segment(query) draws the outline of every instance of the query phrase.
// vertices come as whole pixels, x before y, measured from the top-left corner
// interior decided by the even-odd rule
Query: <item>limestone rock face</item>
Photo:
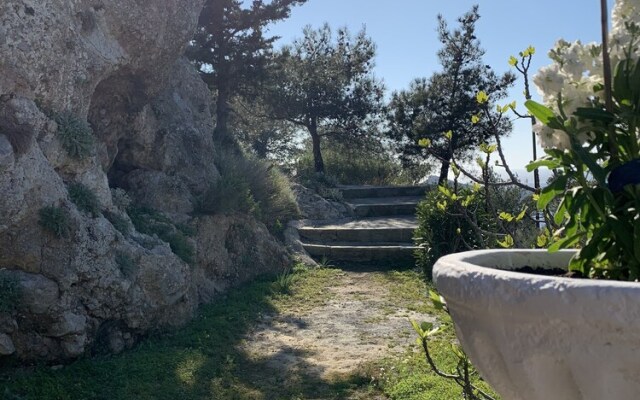
[[[305,187],[299,184],[294,184],[292,188],[304,219],[315,220],[332,220],[344,218],[352,216],[352,214],[348,208],[340,202],[327,200],[319,195],[313,190]]]
[[[204,0],[1,0],[0,5],[0,231],[0,351],[0,357],[16,357],[22,360],[57,360],[76,357],[92,349],[119,352],[150,331],[178,327],[189,321],[200,302],[214,301],[216,293],[259,274],[277,271],[287,263],[287,254],[260,223],[247,216],[192,216],[195,201],[219,176],[214,163],[210,93],[182,53],[195,28]],[[189,234],[167,237],[160,232],[138,232],[111,188],[123,188],[134,203],[163,214],[165,228],[179,226]],[[72,116],[76,124],[88,123],[93,133],[83,157],[73,154],[61,134],[66,127],[60,115]],[[95,194],[100,212],[87,212],[73,202],[68,187],[79,182]],[[193,249],[190,264],[177,255],[177,246]],[[57,209],[58,219],[42,214],[46,207]]]

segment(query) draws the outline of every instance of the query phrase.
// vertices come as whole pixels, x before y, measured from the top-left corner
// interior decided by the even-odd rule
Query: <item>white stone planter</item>
[[[505,400],[621,400],[640,399],[640,284],[636,283],[540,276],[510,271],[524,266],[551,268],[566,267],[573,251],[549,253],[544,250],[482,250],[455,254],[443,257],[434,266],[433,276],[437,289],[445,299],[455,324],[459,340],[479,372]]]

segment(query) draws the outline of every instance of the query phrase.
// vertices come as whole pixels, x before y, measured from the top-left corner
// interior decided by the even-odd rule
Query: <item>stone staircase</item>
[[[393,266],[414,266],[413,253],[415,249],[412,239],[413,232],[417,226],[415,211],[417,205],[424,197],[427,186],[396,186],[388,187],[366,186],[340,186],[344,200],[353,212],[354,218],[344,220],[309,223],[298,227],[298,233],[305,250],[313,257],[317,259],[325,258],[333,262],[380,264],[393,264]]]

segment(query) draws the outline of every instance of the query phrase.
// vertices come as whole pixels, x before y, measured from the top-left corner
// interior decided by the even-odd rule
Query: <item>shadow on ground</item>
[[[167,399],[243,399],[260,400],[283,399],[348,399],[352,393],[366,389],[368,382],[357,374],[324,380],[322,367],[304,364],[303,360],[293,366],[282,365],[277,361],[288,356],[280,352],[294,353],[300,350],[283,348],[277,353],[256,359],[240,350],[242,340],[250,340],[251,328],[262,315],[278,313],[272,302],[274,286],[270,281],[260,280],[231,292],[216,304],[202,307],[197,318],[186,327],[173,334],[148,338],[133,349],[118,355],[82,359],[56,370],[48,366],[18,369],[0,365],[0,399],[44,400],[51,399]]]

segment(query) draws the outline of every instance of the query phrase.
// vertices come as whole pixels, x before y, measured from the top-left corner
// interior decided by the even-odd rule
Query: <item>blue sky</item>
[[[531,71],[550,63],[546,55],[557,39],[562,38],[569,41],[580,39],[584,42],[600,41],[599,0],[539,0],[534,1],[510,0],[452,0],[446,1],[422,0],[309,0],[306,4],[294,9],[290,18],[271,27],[269,33],[283,37],[279,43],[288,43],[300,36],[304,25],[319,27],[326,21],[334,28],[346,26],[354,33],[364,27],[377,46],[376,75],[384,80],[388,92],[405,89],[414,78],[427,77],[440,68],[436,54],[440,46],[436,32],[436,16],[441,13],[453,28],[457,25],[456,19],[470,9],[473,4],[479,4],[480,19],[477,24],[477,35],[486,51],[484,61],[498,72],[508,71],[507,59],[532,44],[537,49]],[[531,158],[531,136],[529,124],[523,122],[515,125],[513,133],[506,143],[506,149],[513,168],[522,168]],[[518,81],[512,92],[512,99],[522,104],[522,82]]]

